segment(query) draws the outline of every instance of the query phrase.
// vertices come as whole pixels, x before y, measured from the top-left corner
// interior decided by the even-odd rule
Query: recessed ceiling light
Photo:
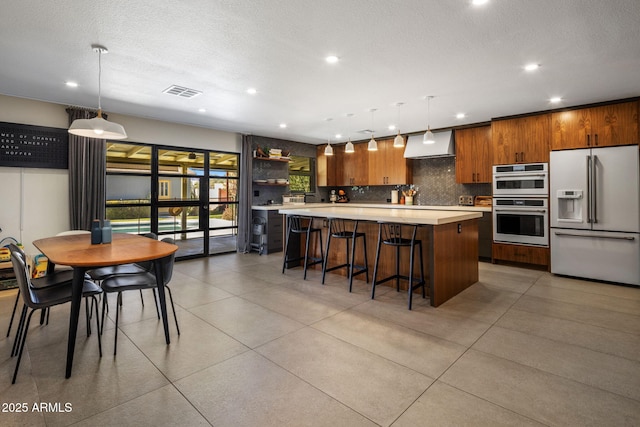
[[[281,123],[280,122],[279,127],[285,129],[283,128],[287,128],[287,124],[285,123]]]
[[[489,2],[487,1],[489,0],[472,0],[472,4],[476,6],[483,5]]]
[[[72,81],[68,81],[64,83],[66,84],[66,86],[74,88],[78,87],[78,83]]]
[[[540,66],[540,64],[535,63],[531,63],[526,65],[525,65],[524,69],[527,71],[533,71],[537,70]]]
[[[560,97],[553,97],[548,100],[552,103],[558,103],[562,101],[562,98]]]
[[[395,130],[396,128],[397,127],[393,124],[392,124],[388,126],[388,129],[391,130]]]
[[[203,108],[200,108],[198,111],[201,113],[205,113],[207,110]]]
[[[466,114],[464,113],[458,113],[456,116],[457,119],[462,119],[466,117]]]
[[[329,64],[334,64],[338,62],[339,60],[339,58],[338,57],[334,55],[330,55],[325,58],[326,62],[331,63]]]
[[[336,140],[337,139],[341,139],[342,137],[342,135],[338,133],[338,134],[335,135]]]
[[[254,88],[248,88],[247,91],[247,93],[251,95],[255,95],[257,92],[258,91]]]

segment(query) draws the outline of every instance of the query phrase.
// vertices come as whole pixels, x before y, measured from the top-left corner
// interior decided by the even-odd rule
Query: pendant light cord
[[[98,104],[98,110],[101,111],[101,61],[102,51],[99,49],[97,49],[98,54],[99,58],[99,66],[98,77],[99,75],[98,84],[98,93],[99,97]]]

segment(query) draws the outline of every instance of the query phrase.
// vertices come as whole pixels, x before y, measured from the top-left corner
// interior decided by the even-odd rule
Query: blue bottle
[[[103,223],[102,232],[102,243],[104,244],[113,242],[112,241],[112,228],[109,220],[104,219]]]
[[[100,244],[102,241],[102,231],[100,225],[100,220],[96,219],[94,219],[92,223],[91,234],[91,244]]]

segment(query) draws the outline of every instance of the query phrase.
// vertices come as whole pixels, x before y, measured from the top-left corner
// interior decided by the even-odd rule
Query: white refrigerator
[[[550,160],[551,237],[550,244],[552,273],[640,286],[640,153],[637,145],[613,147],[556,151],[551,151]]]

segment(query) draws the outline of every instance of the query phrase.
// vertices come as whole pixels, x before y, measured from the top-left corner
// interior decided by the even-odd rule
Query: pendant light
[[[328,156],[332,156],[334,154],[333,152],[333,148],[330,143],[330,137],[328,140],[327,146],[325,147],[324,154]]]
[[[374,121],[373,120],[374,113],[377,109],[371,109],[372,120],[371,133],[371,139],[368,144],[368,151],[377,151],[377,149],[378,149],[376,140],[374,139],[373,126]]]
[[[425,144],[434,144],[435,142],[435,138],[433,132],[431,132],[430,127],[430,100],[434,97],[432,96],[427,96],[428,108],[428,127],[427,131],[424,135],[423,142]]]
[[[90,119],[75,119],[69,128],[68,133],[84,137],[102,139],[113,140],[126,139],[127,135],[123,127],[116,123],[107,121],[102,117],[101,100],[101,55],[109,52],[106,47],[99,45],[92,45],[92,50],[98,53],[98,63],[99,67],[98,78],[98,106],[97,117]]]
[[[350,139],[351,127],[350,125],[348,130],[349,134],[348,137],[348,141],[346,144],[345,149],[345,153],[353,153],[355,152],[354,145]],[[353,115],[354,114],[350,113],[346,116],[350,119]]]
[[[397,109],[398,107],[397,116],[397,120],[398,132],[395,138],[394,139],[393,147],[399,148],[404,147],[405,143],[404,144],[404,139],[401,135],[400,133],[399,118],[400,112],[400,108],[404,104],[400,102],[396,104]]]

